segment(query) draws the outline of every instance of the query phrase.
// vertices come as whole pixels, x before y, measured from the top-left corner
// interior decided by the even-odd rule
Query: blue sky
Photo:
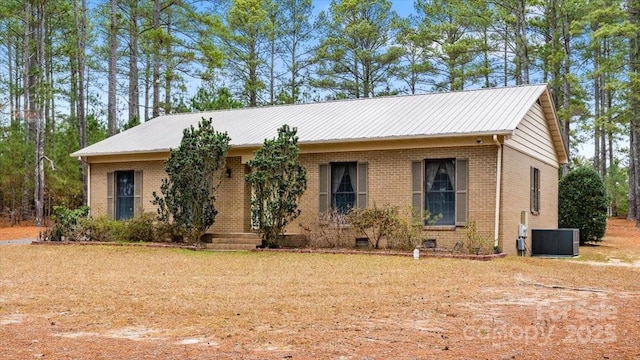
[[[405,17],[413,13],[414,11],[414,0],[398,0],[394,1],[391,1],[392,5],[392,9],[396,11],[400,16]],[[313,0],[313,2],[315,9],[314,9],[316,13],[329,8],[331,0]]]

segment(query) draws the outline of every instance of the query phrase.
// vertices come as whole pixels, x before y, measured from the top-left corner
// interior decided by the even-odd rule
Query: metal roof
[[[285,124],[298,129],[299,143],[323,143],[434,137],[441,137],[490,134],[511,134],[534,103],[543,97],[545,102],[551,102],[546,85],[527,85],[523,86],[418,95],[373,98],[293,105],[262,107],[161,116],[87,147],[72,154],[80,157],[155,152],[165,152],[180,145],[183,129],[195,125],[203,118],[212,118],[215,130],[229,133],[232,147],[257,147],[267,138],[275,137],[280,126]],[[552,121],[558,126],[554,112]]]

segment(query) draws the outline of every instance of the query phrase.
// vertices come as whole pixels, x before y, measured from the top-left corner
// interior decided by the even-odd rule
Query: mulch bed
[[[263,248],[256,248],[253,252],[296,253],[333,254],[352,255],[402,256],[407,257],[413,257],[413,252],[403,251],[377,250],[379,251],[346,249],[322,249],[300,248],[283,248],[279,249]],[[168,248],[185,249],[197,251],[226,251],[224,250],[215,250],[207,249],[192,245],[170,243],[120,242],[73,241],[54,241],[34,241],[31,245],[83,245],[124,246],[138,246],[154,248]],[[507,257],[506,253],[474,255],[476,254],[462,254],[439,251],[420,251],[420,258],[448,258],[487,261]]]

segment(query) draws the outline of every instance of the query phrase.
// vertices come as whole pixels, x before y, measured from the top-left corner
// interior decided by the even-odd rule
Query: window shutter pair
[[[110,219],[115,219],[115,203],[116,199],[115,192],[115,172],[107,172],[107,214]],[[134,171],[134,216],[142,214],[142,183],[143,185],[142,171]]]
[[[331,208],[331,191],[330,189],[331,185],[330,181],[331,175],[331,164],[319,164],[319,214],[326,214]],[[357,163],[356,198],[356,207],[361,208],[366,208],[368,203],[368,163]]]
[[[455,166],[455,194],[455,226],[466,226],[467,222],[468,204],[468,160],[464,159],[456,159]],[[425,177],[424,160],[412,162],[412,206],[421,212],[424,211],[425,193],[424,175]]]

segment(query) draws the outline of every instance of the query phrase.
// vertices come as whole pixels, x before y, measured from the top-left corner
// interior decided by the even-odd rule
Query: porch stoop
[[[205,246],[207,249],[218,250],[253,250],[262,244],[260,237],[254,233],[214,233],[210,234],[205,234],[204,239]]]

